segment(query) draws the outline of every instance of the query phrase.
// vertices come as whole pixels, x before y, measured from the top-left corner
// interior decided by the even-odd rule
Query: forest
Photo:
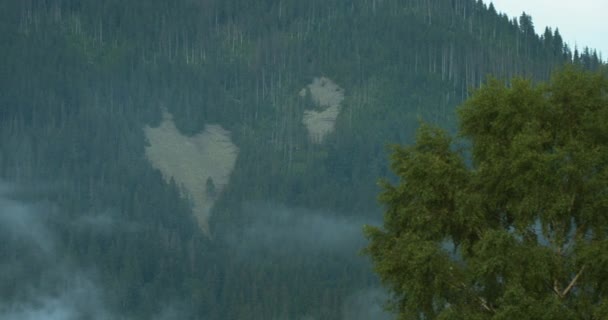
[[[535,81],[546,80],[554,69],[568,63],[606,72],[606,66],[593,49],[568,47],[557,29],[535,34],[532,17],[524,14],[514,19],[498,13],[493,6],[474,0],[201,0],[149,1],[88,0],[6,0],[0,4],[0,318],[17,319],[283,319],[390,319],[381,309],[386,296],[366,257],[359,255],[365,244],[363,224],[380,224],[383,210],[377,201],[379,178],[394,179],[388,159],[388,145],[412,143],[421,120],[455,132],[456,109],[490,74],[502,80],[521,75]]]

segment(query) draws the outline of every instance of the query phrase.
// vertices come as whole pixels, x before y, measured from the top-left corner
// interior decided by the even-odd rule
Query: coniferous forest
[[[516,19],[498,13],[493,6],[474,0],[177,0],[173,1],[63,0],[9,0],[0,2],[0,272],[0,318],[11,319],[363,319],[390,319],[380,311],[385,297],[367,259],[358,253],[365,244],[361,226],[381,222],[377,179],[390,176],[386,146],[412,142],[421,120],[455,131],[455,108],[490,74],[502,80],[517,75],[545,81],[554,69],[570,62],[592,70],[606,68],[594,50],[567,47],[557,29],[535,34],[532,17],[524,14]],[[192,209],[198,204],[184,189],[186,184],[153,166],[146,152],[152,144],[145,128],[161,127],[168,113],[184,141],[192,141],[210,125],[221,126],[239,151],[225,184],[207,178],[208,229],[202,230]],[[332,128],[313,139],[304,117],[325,109],[309,85],[318,79],[339,85],[340,108]],[[179,164],[187,154],[176,152],[172,155]]]

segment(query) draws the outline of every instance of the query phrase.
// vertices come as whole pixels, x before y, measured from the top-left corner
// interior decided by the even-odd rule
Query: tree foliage
[[[256,226],[260,218],[243,209],[245,203],[259,201],[327,211],[349,218],[371,220],[380,210],[375,202],[376,178],[389,172],[383,147],[387,142],[408,143],[413,140],[418,118],[453,128],[455,107],[468,96],[467,88],[478,86],[487,74],[505,77],[522,74],[544,80],[555,66],[573,61],[593,70],[601,63],[593,52],[583,49],[575,58],[556,30],[541,36],[524,32],[517,22],[476,0],[431,1],[373,0],[173,0],[4,0],[0,6],[0,180],[28,185],[58,184],[43,200],[57,205],[60,217],[53,218],[63,255],[101,274],[111,309],[132,319],[150,319],[160,314],[164,305],[179,305],[196,319],[301,319],[304,315],[320,319],[340,319],[348,294],[376,285],[375,277],[361,257],[332,252],[310,255],[289,247],[287,255],[276,255],[277,247],[269,246],[245,260],[231,250],[234,243],[247,243],[244,231]],[[201,132],[207,124],[218,124],[230,131],[240,153],[229,184],[217,195],[210,222],[214,241],[202,237],[194,222],[190,206],[175,183],[165,183],[163,176],[146,161],[145,147],[148,143],[142,128],[159,124],[163,107],[173,114],[178,131],[188,136]],[[312,144],[301,119],[309,106],[297,93],[316,77],[325,75],[344,88],[345,100],[334,131],[323,145]],[[20,247],[8,245],[0,231],[0,263],[33,266],[23,277],[0,275],[0,305],[16,306],[21,292],[34,291],[27,282],[42,283],[34,274],[44,274],[47,265],[25,259]],[[135,224],[137,232],[110,233],[88,232],[71,227],[71,221],[105,213],[126,224]],[[285,249],[288,242],[276,241]]]
[[[399,178],[398,184],[384,183],[380,199],[386,208],[383,228],[365,227],[370,242],[365,252],[373,259],[376,271],[394,295],[392,306],[402,319],[607,319],[608,312],[608,168],[608,79],[600,74],[569,67],[554,74],[549,83],[539,85],[518,77],[509,84],[493,79],[484,84],[459,109],[461,140],[455,141],[440,129],[425,125],[418,131],[416,143],[408,147],[396,147],[392,157],[392,169]]]

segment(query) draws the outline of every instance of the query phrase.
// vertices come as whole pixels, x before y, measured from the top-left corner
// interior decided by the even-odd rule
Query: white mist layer
[[[191,200],[193,204],[193,213],[200,227],[205,234],[211,236],[208,222],[211,210],[219,194],[229,182],[230,175],[235,165],[238,153],[238,149],[233,143],[230,137],[230,132],[224,129],[219,125],[206,125],[203,131],[191,137],[183,136],[176,127],[170,114],[165,111],[161,125],[155,128],[145,127],[144,131],[149,143],[146,149],[146,156],[152,166],[159,170],[168,184],[172,179],[178,185],[183,196]],[[213,181],[212,187],[207,181]]]

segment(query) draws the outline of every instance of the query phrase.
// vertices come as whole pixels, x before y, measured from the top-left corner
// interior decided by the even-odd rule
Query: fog
[[[0,319],[13,320],[129,319],[113,311],[110,305],[111,288],[98,277],[95,268],[81,266],[70,258],[71,254],[59,237],[58,227],[78,232],[90,232],[106,234],[111,237],[117,233],[137,233],[143,228],[136,223],[122,220],[117,212],[110,210],[99,212],[88,212],[70,219],[55,206],[45,201],[26,201],[15,195],[18,189],[0,182],[0,284],[3,292],[10,292],[0,300]],[[340,263],[370,264],[366,258],[357,254],[366,243],[362,233],[362,225],[372,222],[361,218],[348,218],[339,216],[331,212],[318,211],[273,204],[250,203],[242,207],[249,221],[235,236],[224,237],[229,252],[246,263],[262,256],[266,259],[288,259],[296,256],[303,261],[311,261],[315,266],[326,264],[326,257],[338,257]],[[387,296],[382,289],[361,284],[359,288],[344,297],[342,311],[344,320],[382,320],[391,318],[381,308]],[[188,310],[183,303],[158,303],[165,306],[153,320],[188,319]],[[304,314],[301,319],[316,319]]]
[[[346,217],[327,211],[288,207],[284,205],[255,202],[245,204],[242,210],[248,221],[239,235],[233,235],[226,238],[232,251],[242,259],[256,259],[281,260],[288,259],[316,266],[315,264],[323,265],[338,258],[341,264],[355,264],[369,267],[371,273],[371,267],[367,258],[360,255],[360,251],[367,244],[362,231],[363,225],[368,224],[378,225],[380,221],[371,221],[360,216]],[[343,298],[342,319],[347,320],[379,320],[392,319],[383,307],[388,298],[387,292],[379,287],[367,287],[362,283],[359,288]],[[321,320],[309,315],[303,315],[297,320]]]
[[[243,206],[244,214],[248,220],[238,239],[228,237],[229,243],[236,248],[239,254],[256,254],[261,250],[268,251],[269,254],[278,255],[292,254],[295,250],[300,254],[317,254],[321,253],[354,257],[364,260],[357,254],[366,243],[362,233],[362,226],[370,221],[358,217],[350,218],[339,217],[330,212],[310,210],[303,208],[291,208],[277,204],[249,203]]]
[[[120,232],[134,233],[142,230],[142,227],[137,223],[130,221],[125,221],[125,219],[120,217],[116,211],[110,210],[106,210],[100,213],[93,213],[85,214],[74,219],[69,222],[69,227],[80,230],[85,230],[89,232],[101,233],[108,234]]]
[[[137,232],[138,226],[133,223],[120,221],[117,215],[111,211],[84,214],[74,220],[69,220],[53,205],[44,201],[27,203],[21,200],[16,200],[23,191],[6,183],[0,182],[0,285],[3,292],[10,292],[0,300],[0,320],[86,320],[125,319],[125,317],[112,312],[108,304],[108,288],[103,286],[97,277],[95,271],[77,265],[69,258],[70,254],[62,247],[54,227],[61,224],[65,227],[98,232]],[[183,319],[184,313],[174,306],[169,305],[152,320],[162,320]]]
[[[15,320],[33,320],[37,319],[58,320],[85,319],[115,319],[116,317],[110,314],[104,302],[104,293],[95,280],[94,273],[82,270],[71,264],[65,255],[60,254],[56,237],[49,224],[60,219],[57,210],[47,203],[25,203],[12,199],[12,192],[17,190],[4,183],[0,189],[0,236],[2,243],[0,265],[0,283],[3,287],[3,292],[11,292],[11,297],[4,297],[0,303],[0,319]]]
[[[393,319],[389,313],[385,311],[384,306],[388,298],[388,295],[384,289],[378,288],[371,288],[362,290],[356,292],[346,298],[343,309],[343,320],[384,320]]]

